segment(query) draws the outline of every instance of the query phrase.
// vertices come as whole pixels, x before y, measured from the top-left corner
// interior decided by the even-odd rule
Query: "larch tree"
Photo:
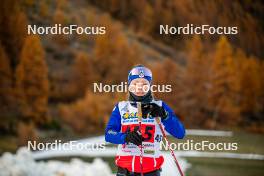
[[[85,94],[86,90],[90,85],[91,88],[92,81],[95,76],[96,76],[93,70],[92,63],[92,61],[86,53],[82,52],[78,52],[76,55],[74,62],[73,69],[74,78],[75,92],[77,92],[77,96],[82,96]]]
[[[138,31],[142,31],[146,34],[150,34],[152,32],[154,25],[154,20],[153,22],[154,16],[154,12],[152,6],[146,1],[131,1],[136,5],[132,5],[134,6],[134,14],[136,19],[136,30]]]
[[[10,99],[12,95],[12,71],[10,66],[10,62],[8,57],[2,45],[0,43],[0,109],[4,109],[7,108],[8,104],[10,103]]]
[[[22,6],[20,1],[12,0],[8,0],[10,1],[3,1],[1,2],[0,11],[0,39],[2,44],[5,49],[6,53],[10,60],[10,64],[13,72],[16,66],[19,61],[19,55],[21,51],[27,32],[27,18],[21,7]]]
[[[0,121],[0,128],[2,133],[5,132],[9,132],[14,128],[12,128],[14,120],[13,119],[15,118],[9,118],[15,116],[10,116],[12,112],[14,106],[13,105],[14,101],[13,100],[12,78],[12,71],[10,66],[10,62],[8,57],[5,52],[0,42],[0,110],[1,114]]]
[[[209,104],[210,110],[212,114],[212,118],[215,123],[221,121],[227,124],[236,124],[240,120],[239,113],[238,98],[239,86],[239,82],[237,74],[233,48],[231,46],[225,36],[221,36],[218,42],[217,42],[215,51],[213,55],[211,68],[210,72],[209,93]]]
[[[67,17],[63,10],[64,9],[60,6],[62,5],[58,5],[55,11],[53,18],[53,23],[59,25],[63,26],[66,25]],[[60,34],[53,35],[52,39],[60,46],[62,47],[66,47],[69,43],[69,36],[65,35],[67,34],[60,33]]]
[[[251,57],[249,58],[243,57],[245,58],[240,59],[241,63],[240,71],[240,75],[239,79],[241,88],[239,94],[240,92],[240,100],[241,114],[244,118],[244,122],[246,122],[254,119],[256,120],[260,120],[262,115],[261,116],[261,112],[263,112],[263,104],[261,103],[261,99],[263,99],[263,84],[262,73],[263,71],[261,67],[262,66],[260,61],[255,58]]]
[[[48,105],[47,107],[49,89],[48,70],[47,65],[45,59],[45,53],[40,41],[40,38],[36,35],[31,35],[26,38],[24,46],[23,46],[20,58],[20,62],[16,70],[16,87],[20,112],[25,121],[32,121],[37,124],[42,124],[48,121],[47,115]]]
[[[208,77],[209,69],[208,71],[209,59],[206,57],[201,39],[197,34],[188,42],[186,48],[188,52],[187,64],[184,72],[183,79],[183,84],[181,94],[182,99],[181,103],[185,110],[186,110],[185,115],[189,118],[189,122],[193,125],[200,126],[208,126],[206,117],[208,116],[207,112],[207,108],[208,102],[207,103]]]

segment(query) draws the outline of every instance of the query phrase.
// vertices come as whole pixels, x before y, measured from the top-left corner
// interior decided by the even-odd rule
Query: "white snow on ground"
[[[168,152],[164,152],[162,153],[164,157],[164,163],[162,167],[162,169],[161,176],[180,176],[180,174],[175,163],[174,162],[174,161],[170,153]],[[180,166],[184,174],[188,168],[191,167],[190,163],[189,163],[184,159],[178,156],[176,156]]]
[[[187,129],[186,131],[186,135],[199,136],[232,136],[233,134],[233,132],[231,131],[226,131],[210,130],[205,130],[191,129]]]
[[[34,160],[33,153],[29,151],[25,148],[20,148],[17,153],[13,155],[9,153],[4,153],[0,160],[0,176],[96,176],[111,176],[113,175],[111,170],[107,163],[105,163],[101,158],[95,158],[92,163],[88,163],[84,162],[79,159],[73,159],[69,162],[54,161],[42,162],[43,161],[37,162]]]
[[[191,129],[186,129],[186,135],[189,136],[218,136],[216,137],[220,136],[223,137],[223,136],[225,137],[229,137],[233,136],[233,132],[231,131],[225,131],[211,130],[207,130]],[[170,136],[171,135],[167,132],[166,131],[166,135]]]
[[[241,159],[258,160],[264,160],[264,155],[256,154],[250,154],[252,153],[246,154],[233,153],[225,152],[208,152],[190,151],[181,151],[179,152],[175,152],[176,154],[182,157],[199,157],[216,158],[228,158]]]
[[[84,139],[78,140],[78,142],[80,142],[83,143],[81,142],[88,143],[106,143],[105,140],[105,136],[103,135],[99,136],[91,137]]]

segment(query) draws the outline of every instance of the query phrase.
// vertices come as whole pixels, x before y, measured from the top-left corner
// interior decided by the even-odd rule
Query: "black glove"
[[[129,143],[129,142],[134,144],[138,146],[142,144],[143,139],[142,135],[139,130],[136,130],[135,128],[135,130],[131,132],[127,132],[125,139],[125,142],[128,143]]]
[[[149,115],[147,114],[149,114],[154,117],[161,117],[161,118],[163,121],[166,117],[167,119],[168,114],[163,107],[160,106],[155,103],[151,103],[147,104],[143,104],[142,107],[142,117],[145,118]]]
[[[150,103],[145,104],[147,103],[141,105],[142,111],[142,118],[147,118],[150,112],[151,112],[151,108]]]

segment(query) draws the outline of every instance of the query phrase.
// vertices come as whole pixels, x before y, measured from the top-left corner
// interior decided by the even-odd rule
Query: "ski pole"
[[[141,122],[142,124],[142,115],[141,102],[137,102],[138,117],[139,126],[139,130],[142,135]],[[143,176],[143,143],[139,146],[140,148],[140,162],[141,176]]]
[[[159,117],[156,117],[155,119],[159,126],[163,136],[168,145],[171,146],[169,141],[168,140],[163,127],[162,125]],[[181,176],[185,176],[184,175],[180,166],[172,149],[169,147],[170,151],[171,154],[177,167],[179,172]]]

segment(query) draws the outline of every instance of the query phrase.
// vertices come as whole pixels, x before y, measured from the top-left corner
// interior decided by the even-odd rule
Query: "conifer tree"
[[[250,58],[244,57],[240,59],[240,66],[241,64],[240,71],[239,79],[240,83],[240,99],[241,115],[245,117],[244,120],[246,121],[251,119],[252,118],[256,119],[260,119],[261,115],[261,112],[263,112],[263,104],[261,103],[261,99],[263,99],[263,81],[262,77],[263,71],[261,67],[262,66],[260,61],[255,58],[251,57]]]
[[[8,132],[12,130],[12,122],[14,118],[10,119],[10,114],[11,114],[14,106],[13,105],[14,101],[13,100],[12,78],[12,71],[10,65],[9,59],[0,42],[0,110],[1,114],[0,121],[0,128],[2,132]]]
[[[17,68],[16,73],[16,87],[18,98],[19,106],[19,110],[23,118],[27,121],[32,121],[39,124],[45,123],[47,120],[47,108],[49,87],[48,74],[48,70],[45,59],[45,53],[42,47],[39,37],[36,35],[31,35],[26,38],[24,46],[23,46],[20,58],[20,62]]]
[[[95,74],[92,69],[92,61],[87,54],[83,52],[78,52],[75,58],[73,67],[74,81],[75,88],[78,96],[82,96],[85,94],[86,90],[89,86],[91,87],[92,80],[95,75]]]
[[[187,44],[188,57],[187,63],[183,77],[183,85],[181,93],[182,95],[182,99],[181,103],[185,110],[186,110],[185,115],[189,118],[190,124],[198,126],[206,125],[206,119],[207,115],[206,113],[208,101],[207,103],[208,78],[208,73],[209,59],[205,55],[204,50],[201,39],[197,34]]]
[[[239,120],[239,114],[238,97],[237,97],[239,90],[239,83],[237,75],[233,49],[225,36],[221,36],[219,40],[216,45],[216,49],[213,57],[211,69],[210,73],[209,96],[209,106],[211,110],[213,120],[215,123],[219,121],[225,122],[227,124],[236,124]]]
[[[11,71],[9,59],[6,53],[1,44],[0,45],[0,109],[2,109],[7,106],[11,102],[9,101],[12,95],[12,71]]]

